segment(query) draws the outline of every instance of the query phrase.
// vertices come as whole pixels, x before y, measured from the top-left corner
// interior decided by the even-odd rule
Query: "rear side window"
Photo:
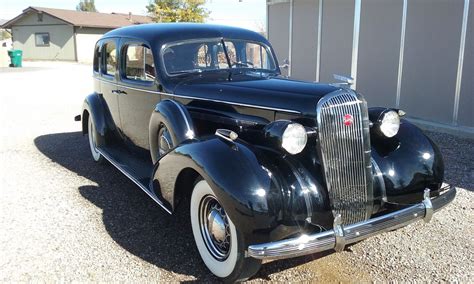
[[[105,68],[104,73],[108,75],[114,76],[116,72],[116,69],[117,55],[115,42],[109,42],[104,45],[103,51],[104,55],[104,62]]]
[[[98,44],[97,43],[94,50],[93,67],[94,72],[98,72],[99,70],[99,62],[100,54],[99,49],[100,45]]]
[[[151,82],[155,80],[155,67],[153,57],[151,50],[147,47],[141,44],[128,44],[124,49],[124,54],[126,55],[124,59],[124,75],[126,79],[133,80]]]

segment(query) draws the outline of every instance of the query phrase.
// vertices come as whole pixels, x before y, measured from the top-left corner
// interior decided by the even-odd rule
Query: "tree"
[[[93,0],[80,0],[79,4],[76,6],[76,10],[78,11],[91,12],[97,12],[97,10],[95,6],[95,1]]]
[[[204,0],[151,0],[148,6],[146,6],[149,16],[151,16],[155,22],[204,22],[209,15],[208,10],[203,7],[206,1]]]
[[[0,40],[3,40],[11,38],[11,35],[9,31],[0,29]]]

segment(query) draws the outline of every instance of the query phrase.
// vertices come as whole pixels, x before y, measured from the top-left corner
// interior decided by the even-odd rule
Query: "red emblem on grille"
[[[354,120],[352,115],[350,114],[345,114],[343,118],[343,121],[344,125],[348,126],[352,125]]]

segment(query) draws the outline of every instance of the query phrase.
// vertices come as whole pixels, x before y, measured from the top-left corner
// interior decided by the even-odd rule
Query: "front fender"
[[[310,223],[326,226],[328,220],[332,221],[332,216],[326,191],[314,174],[309,172],[295,159],[285,155],[282,156],[268,150],[254,147],[241,140],[230,142],[211,136],[208,140],[196,141],[187,141],[160,159],[153,176],[154,191],[174,209],[176,205],[175,197],[177,180],[180,173],[184,170],[190,168],[194,170],[207,181],[237,227],[246,237],[246,241],[255,243],[267,241],[277,240],[300,231],[303,227]]]
[[[267,241],[269,231],[276,226],[278,220],[282,215],[282,198],[280,189],[276,187],[272,179],[264,169],[262,160],[243,141],[227,142],[215,137],[201,141],[192,141],[182,144],[159,160],[153,179],[153,184],[158,184],[162,197],[174,208],[176,204],[174,199],[176,182],[178,175],[183,169],[192,168],[207,181],[228,214],[239,230],[248,236],[255,236],[262,232],[260,237]],[[259,238],[250,237],[254,242]]]
[[[379,135],[373,134],[371,138],[372,146],[372,156],[378,165],[382,173],[388,202],[405,204],[418,202],[422,201],[424,188],[429,188],[434,194],[438,191],[442,184],[444,176],[444,165],[441,153],[436,145],[417,127],[406,120],[402,119],[398,134],[391,138],[380,137]]]

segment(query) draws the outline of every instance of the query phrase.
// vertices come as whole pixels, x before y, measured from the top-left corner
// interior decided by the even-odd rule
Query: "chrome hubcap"
[[[220,261],[224,260],[228,257],[230,250],[230,241],[231,243],[230,229],[227,216],[225,211],[215,198],[211,196],[207,196],[202,199],[199,209],[199,216],[201,232],[205,243],[209,251],[213,257]]]
[[[169,151],[172,147],[169,133],[167,129],[165,128],[164,128],[161,133],[159,139],[159,154],[160,158],[162,156]]]
[[[91,151],[95,158],[98,154],[97,145],[95,133],[95,128],[93,124],[90,119],[89,124],[89,142]]]

